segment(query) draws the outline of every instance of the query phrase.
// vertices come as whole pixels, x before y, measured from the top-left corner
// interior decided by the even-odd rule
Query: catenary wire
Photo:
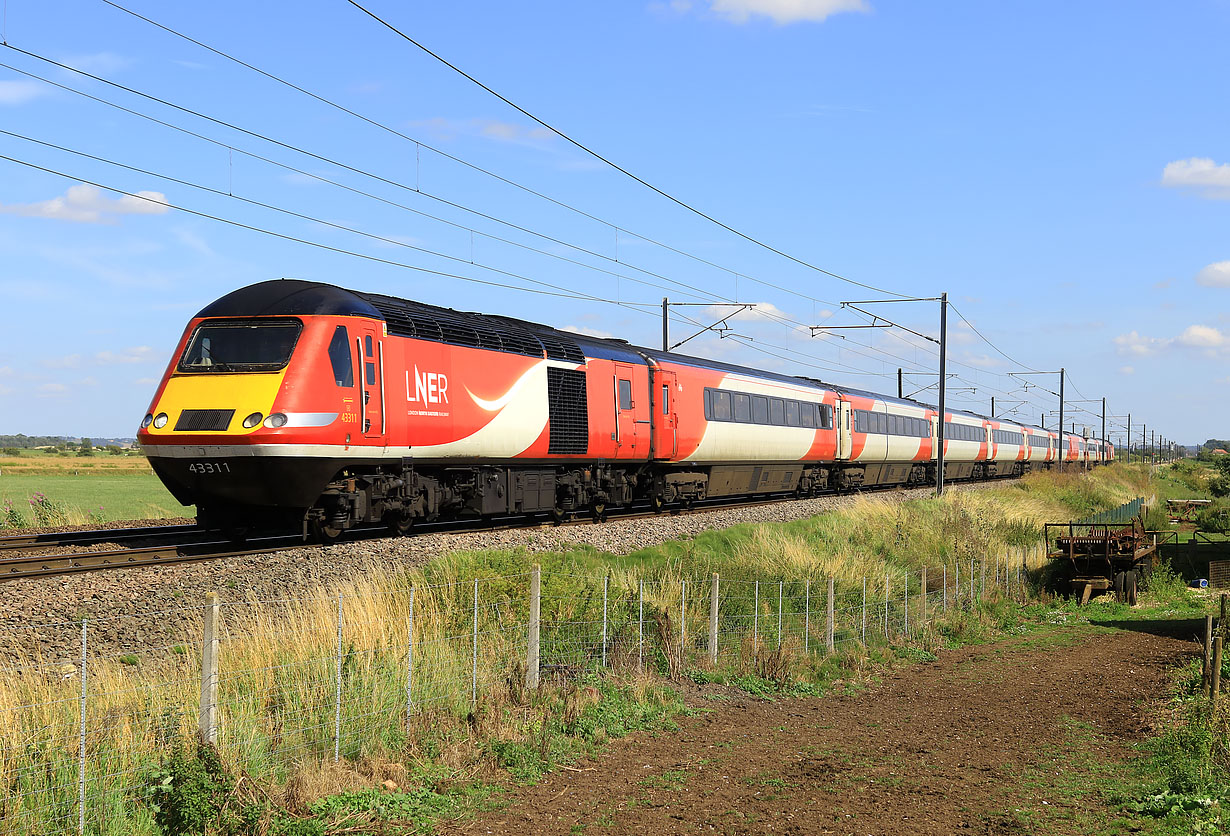
[[[908,295],[875,286],[840,275],[785,252],[761,240],[741,231],[654,185],[540,118],[514,102],[444,58],[356,1],[345,0],[351,5],[394,33],[533,121],[555,134],[582,151],[671,202],[738,237],[801,266],[846,283],[866,289],[904,298]]]
[[[804,299],[832,304],[796,290],[784,287],[758,277],[726,267],[651,237],[626,228],[513,180],[406,134],[379,121],[363,115],[319,94],[315,93],[274,74],[125,7],[112,0],[102,0],[105,4],[172,35],[255,72],[269,79],[391,134],[461,165],[610,228],[711,267]],[[863,284],[800,261],[805,266],[830,276],[865,288],[898,296],[904,295]],[[569,142],[573,140],[551,127],[543,125]],[[785,253],[779,253],[787,258],[798,261]]]

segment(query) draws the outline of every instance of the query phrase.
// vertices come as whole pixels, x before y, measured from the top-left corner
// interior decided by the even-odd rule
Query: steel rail
[[[84,545],[102,542],[119,542],[125,540],[164,536],[176,536],[191,532],[207,533],[193,523],[192,525],[170,525],[76,531],[41,532],[0,537],[0,550],[51,547],[73,544]]]

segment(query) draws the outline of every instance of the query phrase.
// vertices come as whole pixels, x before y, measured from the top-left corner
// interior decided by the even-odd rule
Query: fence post
[[[810,577],[805,580],[805,625],[804,634],[805,654],[809,653],[810,623]]]
[[[337,604],[337,617],[336,621],[337,633],[336,637],[335,680],[335,718],[334,741],[334,763],[338,762],[340,758],[341,697],[342,689],[342,665],[343,661],[342,652],[343,628],[343,596],[339,593]]]
[[[85,831],[86,793],[86,739],[87,705],[88,655],[88,644],[87,619],[83,618],[81,622],[81,652],[79,673],[80,679],[79,716],[78,800],[78,833],[83,835]]]
[[[538,563],[531,566],[530,589],[529,616],[527,644],[526,685],[527,690],[536,690],[539,685],[539,677],[541,664],[540,657],[541,609],[541,568]]]
[[[861,628],[861,641],[864,646],[866,645],[866,611],[867,589],[867,580],[865,575],[862,584]]]
[[[206,744],[212,745],[217,743],[217,702],[219,669],[218,662],[219,641],[218,634],[219,603],[217,592],[209,592],[206,597],[204,622],[200,698],[198,720],[198,731],[200,740]]]
[[[718,653],[718,627],[719,605],[719,573],[713,573],[711,577],[711,594],[709,620],[709,644],[708,648],[711,665],[716,665]]]
[[[1211,692],[1210,694],[1212,711],[1216,712],[1220,688],[1220,679],[1223,644],[1223,637],[1219,635],[1214,639],[1213,650],[1213,662]]]
[[[831,577],[827,581],[826,612],[826,649],[831,655],[835,648],[835,603],[834,599],[835,585],[835,580]]]
[[[758,619],[759,611],[759,581],[757,580],[754,587],[754,610],[753,653],[757,652],[759,648]]]
[[[602,667],[607,668],[608,617],[608,605],[609,573],[603,577],[603,611],[602,634]]]
[[[777,631],[776,648],[780,649],[782,642],[782,626],[783,604],[783,599],[784,581],[779,581],[779,588],[777,617]]]
[[[478,641],[478,579],[476,578],[473,585],[473,611],[472,656],[472,709],[476,708],[477,696],[477,675]]]
[[[638,580],[638,671],[644,673],[644,619],[643,612],[644,606],[643,583],[643,579]]]
[[[414,612],[415,588],[411,587],[409,595],[407,625],[407,669],[406,692],[406,715],[408,724],[413,714],[413,683],[414,661],[413,645],[414,629]]]
[[[919,622],[919,629],[925,629],[927,621],[927,569],[924,565],[921,570],[921,588],[920,592],[921,606],[921,612]]]
[[[942,568],[943,598],[943,610],[946,614],[948,610],[947,570],[947,568],[945,564]]]
[[[1209,692],[1211,667],[1211,661],[1213,630],[1213,615],[1206,615],[1204,639],[1202,650],[1202,691],[1206,696]]]

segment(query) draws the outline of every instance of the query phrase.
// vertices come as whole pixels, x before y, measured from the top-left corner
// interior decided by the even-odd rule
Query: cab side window
[[[618,390],[619,408],[622,410],[632,410],[632,385],[630,380],[618,379]]]
[[[338,325],[335,330],[329,345],[328,352],[336,385],[340,387],[352,387],[354,383],[353,365],[349,339],[346,327]]]

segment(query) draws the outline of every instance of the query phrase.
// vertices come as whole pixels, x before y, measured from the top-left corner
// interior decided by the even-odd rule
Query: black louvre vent
[[[214,409],[186,409],[181,412],[174,428],[175,431],[224,431],[228,428],[235,410]]]
[[[586,377],[584,372],[557,368],[548,368],[549,434],[549,454],[586,454],[588,449],[588,419]]]
[[[463,346],[541,357],[545,354],[548,358],[584,363],[585,357],[579,346],[564,334],[543,326],[505,317],[464,312],[382,295],[353,292],[374,307],[384,318],[390,334]]]

